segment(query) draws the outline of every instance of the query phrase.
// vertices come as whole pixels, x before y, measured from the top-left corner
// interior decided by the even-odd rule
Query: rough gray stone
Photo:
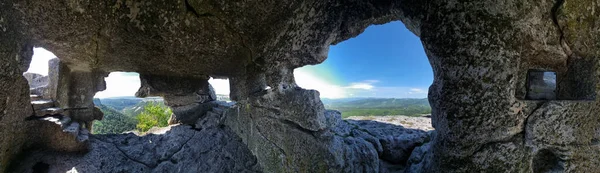
[[[171,107],[173,114],[169,120],[169,124],[175,124],[180,123],[194,125],[199,118],[205,115],[207,111],[211,110],[214,105],[212,101],[216,100],[216,96],[214,90],[208,82],[208,78],[183,77],[167,76],[144,75],[140,75],[141,83],[141,87],[136,93],[136,97],[160,96],[163,97],[166,105]]]
[[[433,154],[431,148],[431,143],[426,143],[423,145],[415,148],[411,154],[408,161],[407,162],[407,167],[405,168],[405,172],[410,173],[415,173],[426,172],[426,170],[431,163],[430,162],[434,159],[432,158]]]
[[[318,92],[313,90],[306,90],[299,88],[290,88],[292,89],[280,90],[265,90],[266,94],[262,95],[259,97],[254,97],[250,100],[251,106],[258,110],[258,112],[265,112],[264,116],[273,116],[273,118],[282,119],[291,123],[293,123],[302,128],[313,131],[319,131],[326,128],[327,123],[324,115],[325,111],[324,107],[320,100]],[[274,114],[271,112],[278,112]]]
[[[35,164],[43,163],[48,165],[48,172],[65,172],[74,169],[78,172],[261,172],[261,168],[257,164],[256,159],[236,135],[226,128],[215,128],[199,130],[193,130],[191,126],[181,125],[172,127],[163,134],[148,134],[144,136],[137,136],[132,134],[104,135],[95,135],[90,137],[90,151],[84,154],[72,153],[60,153],[49,151],[34,151],[26,154],[23,160],[14,165],[14,169],[8,172],[20,172],[25,173],[32,172]]]
[[[29,89],[27,81],[22,75],[30,64],[26,63],[21,64],[16,58],[21,50],[27,50],[27,45],[20,41],[20,34],[17,32],[0,32],[1,41],[0,42],[0,128],[0,151],[0,172],[5,172],[7,167],[11,162],[13,158],[17,156],[26,146],[31,141],[38,139],[29,133],[29,129],[35,126],[30,122],[23,120],[28,116],[32,115],[32,112],[29,95]],[[1,11],[0,18],[7,18]],[[30,60],[22,60],[27,63]],[[9,29],[14,26],[8,26]],[[28,57],[21,57],[24,59]],[[1,25],[7,25],[4,23]]]
[[[347,124],[354,126],[360,130],[364,130],[364,133],[357,131],[358,135],[374,144],[378,152],[381,159],[394,164],[401,164],[406,163],[414,148],[423,144],[424,143],[429,141],[429,135],[424,130],[409,129],[403,128],[405,127],[389,124],[366,120],[346,120]]]
[[[105,84],[104,77],[107,76],[107,73],[96,71],[72,71],[60,72],[59,74],[69,73],[67,75],[59,77],[60,81],[57,91],[57,106],[64,108],[87,108],[85,109],[73,109],[65,113],[75,121],[82,122],[91,122],[95,120],[94,113],[94,107],[93,98],[96,93],[105,89]],[[70,70],[65,68],[60,70]]]
[[[189,95],[195,93],[199,95],[208,95],[210,89],[208,81],[208,77],[188,77],[170,76],[152,75],[140,74],[141,87],[136,94],[137,97],[159,96],[163,97],[168,96],[184,96]]]
[[[63,129],[63,132],[65,132],[75,135],[73,136],[78,136],[80,127],[80,124],[76,122],[73,122],[71,123]]]
[[[537,150],[547,149],[564,160],[565,172],[593,172],[595,160],[574,159],[596,157],[597,151],[581,152],[580,147],[596,148],[592,141],[597,138],[592,127],[598,125],[598,120],[589,112],[597,112],[599,104],[597,100],[589,101],[591,93],[598,93],[598,83],[589,81],[598,81],[598,51],[588,49],[598,45],[598,34],[598,30],[592,31],[592,28],[598,29],[598,21],[589,10],[598,8],[600,4],[589,1],[504,1],[495,5],[495,1],[434,1],[430,8],[436,12],[428,16],[427,23],[422,23],[420,37],[435,73],[434,82],[429,89],[429,98],[432,108],[432,122],[436,131],[435,136],[430,143],[430,160],[423,162],[422,172],[534,172],[537,160],[535,156]],[[557,72],[558,100],[542,101],[526,100],[526,73],[532,69],[548,70]],[[583,43],[595,46],[586,47]],[[565,102],[568,104],[553,104]]]
[[[201,117],[202,117],[216,105],[212,102],[209,102],[205,103],[194,103],[184,106],[171,107],[173,113],[171,116],[170,120],[170,124],[175,124],[180,123],[187,124],[191,125],[196,123],[197,120]]]
[[[81,127],[79,123],[72,122],[70,118],[66,116],[56,116],[54,117],[45,117],[40,119],[27,121],[33,125],[33,128],[30,128],[28,132],[35,140],[31,142],[32,148],[62,152],[82,152],[87,151],[89,143],[86,140],[88,133],[86,133],[86,129]]]
[[[227,116],[225,124],[235,132],[258,158],[258,162],[271,172],[302,171],[340,172],[357,170],[368,172],[384,171],[389,164],[381,160],[404,160],[404,156],[391,155],[380,157],[379,152],[408,153],[408,149],[393,143],[374,142],[377,137],[330,118],[319,101],[317,92],[297,89],[292,70],[301,66],[321,63],[326,59],[329,46],[358,35],[369,25],[399,20],[420,38],[434,72],[434,81],[429,90],[429,98],[432,108],[432,122],[436,131],[427,146],[418,149],[424,156],[414,162],[421,172],[525,172],[563,170],[567,172],[594,172],[598,170],[599,138],[597,113],[600,107],[598,99],[600,75],[600,21],[597,14],[600,4],[595,0],[546,1],[498,0],[463,1],[456,0],[304,1],[224,1],[202,0],[168,1],[27,1],[10,0],[0,2],[0,126],[0,172],[5,169],[9,161],[32,142],[44,146],[63,139],[51,136],[54,132],[33,122],[24,122],[24,117],[31,114],[26,82],[22,75],[31,60],[32,46],[41,46],[55,53],[62,60],[58,73],[57,88],[49,87],[61,107],[93,107],[91,99],[95,92],[104,88],[100,78],[108,72],[119,71],[139,72],[143,78],[157,78],[158,83],[139,89],[146,95],[158,91],[183,98],[175,98],[174,105],[183,105],[198,88],[194,81],[214,76],[231,78],[231,98],[239,103],[235,115]],[[557,72],[557,101],[526,100],[526,72],[533,68]],[[90,121],[92,112],[74,112],[73,120]],[[39,134],[58,140],[48,141]]]
[[[52,58],[54,59],[50,59],[48,63],[49,67],[48,72],[48,83],[46,93],[42,94],[43,98],[48,99],[57,100],[58,96],[58,86],[61,81],[61,77],[62,77],[60,72],[63,71],[63,72],[65,71],[60,69],[63,68],[68,68],[57,58]]]
[[[32,73],[26,72],[28,73],[24,73],[23,75],[27,80],[30,88],[33,88],[44,87],[48,85],[49,80],[48,76],[41,75],[41,74]]]
[[[242,139],[256,156],[259,162],[267,172],[275,172],[289,170],[304,170],[310,172],[318,171],[329,172],[350,172],[358,170],[362,172],[401,172],[404,168],[406,161],[414,148],[423,144],[430,136],[424,131],[404,128],[399,126],[371,121],[342,120],[339,111],[324,111],[324,122],[328,125],[325,129],[318,131],[312,131],[280,117],[286,117],[273,115],[287,113],[274,110],[266,111],[258,111],[261,109],[247,109],[251,106],[240,103],[226,110],[225,125],[232,128]]]
[[[198,120],[195,125],[195,128],[201,129],[208,128],[215,128],[220,126],[224,124],[225,123],[225,119],[227,115],[227,111],[231,111],[226,108],[224,109],[218,107],[224,106],[227,104],[216,102],[214,108],[213,106],[212,110],[207,112],[205,116],[199,119]]]

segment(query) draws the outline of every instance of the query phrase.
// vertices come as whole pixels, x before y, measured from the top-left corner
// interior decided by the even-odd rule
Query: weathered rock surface
[[[206,0],[150,1],[125,0],[113,1],[92,0],[88,1],[27,1],[9,0],[0,2],[0,125],[0,173],[23,148],[43,139],[29,132],[34,124],[23,121],[30,113],[26,79],[22,75],[31,60],[32,46],[43,46],[60,57],[58,78],[50,77],[50,81],[58,81],[57,88],[49,87],[61,107],[93,107],[92,98],[94,93],[103,89],[103,76],[114,71],[134,71],[143,75],[195,80],[165,80],[168,87],[164,92],[176,92],[170,100],[174,107],[182,107],[183,112],[192,114],[186,124],[197,124],[196,119],[207,114],[189,108],[191,100],[205,100],[190,94],[199,90],[194,86],[192,92],[178,92],[198,83],[188,83],[213,76],[230,78],[231,98],[238,102],[236,113],[228,112],[223,125],[232,129],[242,140],[267,172],[308,171],[354,171],[371,172],[382,171],[393,162],[405,160],[406,156],[384,155],[378,151],[400,149],[391,153],[406,153],[410,150],[401,146],[372,142],[380,138],[357,129],[340,131],[331,129],[350,129],[347,122],[341,122],[319,102],[317,92],[298,89],[294,82],[293,69],[301,66],[320,63],[326,59],[329,46],[358,35],[369,25],[401,20],[414,33],[420,37],[434,72],[434,82],[429,89],[429,98],[432,109],[432,124],[436,130],[428,143],[415,149],[408,160],[408,172],[595,172],[600,169],[598,139],[600,84],[600,21],[598,13],[600,5],[596,0],[569,0],[545,1],[523,0],[482,0],[478,1],[434,0],[298,1],[220,1]],[[557,72],[557,100],[525,100],[528,70],[544,70]],[[80,111],[72,117],[81,121],[93,120],[92,112]],[[174,123],[184,119],[174,116]],[[410,147],[419,145],[407,142]]]
[[[169,121],[169,124],[175,124],[180,123],[192,125],[196,123],[196,120],[206,113],[216,105],[210,102],[217,99],[214,89],[209,85],[207,77],[200,78],[192,77],[160,76],[140,74],[141,85],[140,89],[136,92],[136,96],[139,97],[158,96],[163,97],[166,105],[171,107],[173,113]]]
[[[48,83],[46,91],[47,92],[42,95],[44,99],[58,100],[59,92],[58,94],[59,84],[62,83],[66,83],[67,78],[62,77],[66,75],[64,69],[69,68],[63,63],[61,63],[60,59],[56,58],[52,58],[54,59],[50,59],[48,63],[49,67],[48,72]],[[63,74],[60,73],[63,72]]]
[[[30,94],[35,95],[44,95],[45,92],[48,84],[48,80],[49,80],[48,76],[44,76],[39,74],[33,73],[24,73],[23,76],[27,79],[30,89]]]
[[[392,116],[351,116],[346,118],[346,119],[357,120],[369,120],[374,121],[391,124],[402,126],[406,128],[413,129],[417,129],[421,130],[428,131],[434,130],[431,123],[431,118],[429,117],[418,117],[406,116],[398,115],[394,115]]]
[[[324,128],[313,130],[305,128],[292,120],[287,120],[285,114],[293,114],[296,109],[301,109],[302,105],[295,109],[276,109],[278,105],[274,105],[275,108],[260,107],[262,109],[250,109],[250,103],[241,102],[226,111],[225,125],[232,128],[234,132],[238,134],[256,156],[259,162],[267,172],[291,171],[308,172],[350,172],[354,171],[365,172],[401,172],[404,168],[406,161],[414,148],[423,144],[429,139],[428,133],[422,130],[408,129],[399,126],[371,121],[342,120],[339,112],[321,109],[323,118],[322,124]],[[315,102],[302,102],[307,103],[321,102],[317,100],[311,100]],[[315,119],[313,116],[306,119]]]
[[[26,79],[27,80],[30,87],[31,88],[35,88],[45,86],[48,84],[48,76],[46,76],[39,74],[35,73],[31,73],[27,72],[28,73],[24,73],[23,75]]]
[[[1,30],[12,30],[24,25],[28,26],[18,31],[35,41],[36,45],[45,47],[71,66],[75,70],[98,68],[102,71],[134,71],[144,74],[183,76],[199,76],[210,75],[229,76],[242,73],[245,67],[260,58],[267,62],[282,62],[281,67],[290,65],[295,67],[322,62],[325,58],[330,44],[342,41],[358,34],[371,23],[381,23],[402,18],[412,29],[419,25],[413,18],[422,18],[422,14],[409,11],[405,12],[400,11],[408,5],[418,1],[402,3],[391,1],[374,1],[340,2],[316,1],[312,2],[298,1],[256,1],[240,3],[220,1],[203,1],[195,0],[173,1],[119,1],[109,2],[98,0],[87,1],[67,2],[59,1],[55,2],[37,1],[26,4],[16,1],[7,1],[3,6]]]
[[[380,158],[383,161],[389,162],[393,164],[402,164],[406,163],[414,148],[423,144],[429,140],[429,137],[427,133],[421,130],[409,129],[400,126],[373,121],[365,120],[347,120],[348,126],[354,126],[353,130],[363,130],[367,134],[359,134],[370,136],[368,137],[362,137],[365,139],[374,138],[378,140],[372,141],[376,147]],[[342,133],[340,135],[348,135]],[[356,133],[355,131],[350,133]]]
[[[419,172],[538,172],[540,166],[546,168],[563,167],[566,172],[593,172],[598,169],[596,160],[587,158],[598,157],[594,140],[599,137],[595,132],[599,122],[596,115],[600,104],[594,96],[598,93],[599,70],[598,57],[599,26],[593,11],[600,7],[597,1],[506,1],[493,5],[496,1],[461,2],[457,1],[435,1],[431,7],[432,13],[421,27],[421,38],[434,71],[434,82],[429,90],[429,98],[432,108],[432,121],[436,132],[431,143],[429,152],[431,160],[423,162],[425,169],[413,170]],[[558,101],[524,100],[526,94],[527,72],[532,69],[553,71],[557,73]],[[536,155],[540,150],[545,150],[561,159],[554,162],[541,161]],[[582,152],[582,148],[588,148],[592,151]],[[579,34],[590,36],[583,39]],[[582,46],[583,41],[590,47]],[[589,50],[593,46],[597,50]]]
[[[18,155],[29,142],[35,140],[27,131],[32,127],[31,123],[24,121],[24,119],[32,114],[32,110],[30,106],[29,89],[27,81],[22,75],[28,68],[33,50],[32,46],[23,42],[23,38],[13,30],[12,25],[10,30],[0,32],[0,38],[3,38],[0,42],[0,128],[0,143],[0,172],[4,171],[14,157]],[[0,30],[7,30],[3,19]],[[4,34],[16,34],[13,36],[9,37]],[[4,11],[1,15],[4,20]]]
[[[89,131],[76,122],[72,122],[70,118],[66,117],[47,117],[34,120],[29,120],[33,127],[28,130],[29,136],[37,140],[32,141],[30,147],[38,149],[42,149],[63,152],[79,152],[88,150],[88,145]]]
[[[148,134],[144,136],[137,136],[133,134],[101,135],[95,135],[90,138],[90,151],[84,154],[80,153],[64,153],[40,150],[28,152],[22,161],[14,165],[13,169],[9,171],[23,173],[34,172],[35,165],[46,165],[47,172],[66,172],[72,170],[79,172],[260,172],[261,170],[255,158],[235,134],[225,128],[215,128],[199,130],[192,129],[190,125],[168,126],[164,134]]]

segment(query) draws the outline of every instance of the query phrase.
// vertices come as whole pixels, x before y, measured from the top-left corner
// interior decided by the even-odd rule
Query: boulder
[[[278,110],[272,109],[257,111],[266,108],[252,109],[252,105],[241,103],[226,109],[225,126],[231,127],[236,134],[241,137],[243,142],[247,144],[251,150],[256,156],[260,165],[268,172],[275,172],[289,170],[298,170],[302,169],[311,172],[350,172],[354,170],[361,170],[365,172],[402,172],[414,148],[422,145],[429,140],[429,134],[425,131],[413,129],[407,129],[400,126],[372,121],[358,120],[342,120],[339,111],[322,111],[324,128],[315,132],[277,114],[286,114],[285,109]]]

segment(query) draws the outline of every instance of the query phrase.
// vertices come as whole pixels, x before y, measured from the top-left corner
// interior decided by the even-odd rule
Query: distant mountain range
[[[431,109],[427,98],[418,99],[406,98],[347,98],[343,99],[321,99],[326,109],[337,110],[341,112],[343,117],[356,116],[385,116],[394,115],[417,116],[431,114]]]
[[[100,104],[109,106],[117,110],[121,111],[129,107],[132,107],[136,105],[141,102],[148,101],[152,101],[157,102],[164,103],[164,101],[162,97],[154,97],[140,98],[133,96],[120,96],[120,97],[98,98],[94,98],[94,104],[96,105],[100,105]],[[228,95],[217,94],[217,100],[227,101],[231,101],[230,100]]]
[[[135,130],[137,122],[136,117],[139,114],[143,111],[145,106],[151,102],[156,102],[164,105],[164,101],[161,97],[157,97],[139,98],[131,96],[132,97],[127,97],[96,98],[95,97],[94,103],[104,114],[103,120],[94,122],[94,127],[93,133],[98,134],[116,134],[124,132],[129,131]]]
[[[323,104],[327,107],[345,107],[368,108],[391,108],[404,107],[416,105],[423,105],[430,106],[427,98],[418,99],[408,98],[345,98],[343,99],[322,99]]]
[[[432,112],[427,98],[418,99],[408,98],[354,98],[332,99],[323,98],[322,101],[326,109],[337,110],[341,112],[343,117],[356,116],[376,116],[395,115],[418,116],[429,114]],[[116,97],[99,99],[95,99],[94,101],[96,105],[103,105],[128,115],[135,115],[140,112],[144,105],[149,101],[159,102],[159,103],[164,104],[163,99],[159,97],[147,98],[137,98],[132,96],[130,97]],[[227,100],[230,98],[226,95],[218,95],[218,100]]]

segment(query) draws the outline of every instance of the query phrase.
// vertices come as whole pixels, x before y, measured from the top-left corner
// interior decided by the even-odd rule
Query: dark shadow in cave
[[[69,152],[61,152],[49,150],[33,150],[26,153],[19,161],[12,165],[11,172],[35,172],[39,170],[45,170],[49,172],[66,172],[70,171],[85,172],[171,172],[175,170],[188,170],[192,172],[260,172],[261,169],[256,159],[248,149],[230,129],[223,127],[208,128],[197,130],[188,125],[177,125],[164,128],[160,134],[148,134],[141,137],[131,133],[123,134],[94,135],[89,138],[90,150],[85,154]]]

